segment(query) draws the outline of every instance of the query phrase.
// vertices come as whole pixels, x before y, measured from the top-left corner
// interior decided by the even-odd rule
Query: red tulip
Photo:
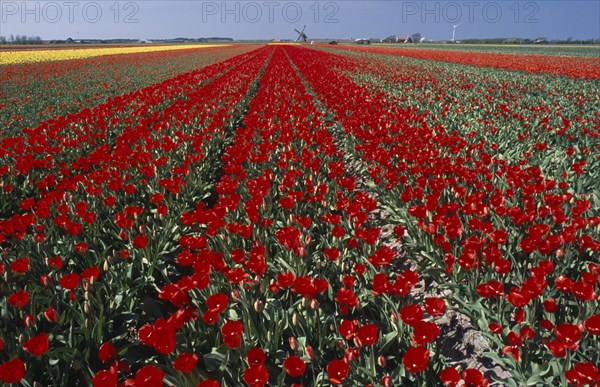
[[[25,369],[23,361],[17,358],[15,358],[4,363],[0,365],[0,381],[7,383],[17,383],[21,381],[25,374]]]
[[[340,385],[347,375],[349,367],[343,360],[335,359],[328,363],[326,369],[329,376],[329,383],[336,385]]]
[[[374,345],[378,338],[379,329],[376,325],[372,324],[367,324],[360,327],[357,332],[356,335],[362,345],[369,346]]]
[[[106,363],[111,360],[115,358],[116,358],[117,354],[116,349],[110,342],[104,342],[100,347],[98,351],[98,359],[104,363]]]
[[[459,383],[461,378],[459,372],[454,368],[446,368],[440,372],[439,377],[444,386],[451,387],[455,387]]]
[[[286,373],[292,377],[298,377],[304,374],[306,369],[306,365],[304,361],[300,357],[296,356],[289,356],[284,360],[283,365]]]
[[[423,371],[427,368],[429,357],[429,351],[425,347],[421,346],[412,346],[407,349],[402,359],[402,362],[406,370],[412,373],[418,373]]]
[[[30,339],[23,343],[23,348],[33,356],[40,356],[44,354],[48,350],[49,344],[47,333],[43,332],[39,334],[30,338]]]
[[[199,358],[197,354],[182,353],[175,359],[173,364],[173,368],[181,372],[187,373],[192,371],[194,368],[198,359]]]
[[[246,384],[251,387],[261,387],[267,384],[269,375],[266,368],[261,364],[255,364],[246,369],[244,373],[243,378]]]
[[[151,365],[143,367],[137,372],[135,376],[135,380],[136,386],[138,385],[148,387],[162,387],[163,381],[164,372],[156,367]]]
[[[221,331],[222,335],[224,344],[234,349],[240,346],[241,342],[242,335],[243,329],[243,324],[238,321],[231,321],[229,320],[222,326]]]
[[[24,307],[27,303],[29,299],[29,293],[25,291],[21,290],[19,290],[7,297],[7,302],[11,305],[15,307],[20,309]]]

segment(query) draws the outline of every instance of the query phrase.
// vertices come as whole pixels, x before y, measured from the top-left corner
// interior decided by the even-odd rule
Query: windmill
[[[308,36],[304,33],[306,26],[305,24],[301,32],[296,29],[293,30],[299,34],[299,35],[297,39],[296,38],[296,42],[302,41],[303,42],[307,42]]]
[[[460,23],[456,25],[453,25],[453,29],[452,40],[453,44],[455,41],[455,32],[457,27],[460,26]]]

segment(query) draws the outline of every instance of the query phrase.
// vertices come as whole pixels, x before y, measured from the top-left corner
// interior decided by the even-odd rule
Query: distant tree
[[[411,36],[413,43],[419,43],[421,41],[422,35],[422,34],[418,32],[411,35]]]
[[[6,44],[7,42],[7,41],[6,37],[2,36],[0,36],[0,44]]]
[[[11,34],[9,40],[11,43],[15,42],[15,39],[13,34]]]

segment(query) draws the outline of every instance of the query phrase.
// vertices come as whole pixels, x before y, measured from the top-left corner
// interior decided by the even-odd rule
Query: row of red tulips
[[[127,330],[152,317],[139,308],[157,286],[170,278],[164,262],[180,232],[173,224],[181,209],[209,194],[215,178],[215,159],[222,150],[228,128],[235,124],[251,84],[270,52],[265,48],[175,78],[109,101],[90,110],[42,123],[22,135],[2,139],[2,157],[12,161],[3,172],[2,189],[10,201],[3,203],[2,214],[10,214],[0,222],[4,255],[2,294],[6,296],[4,320],[13,327],[3,333],[3,353],[15,358],[2,366],[2,381],[13,382],[21,379],[59,385],[88,384],[105,359],[104,352],[95,353],[104,341],[124,340]],[[27,351],[30,340],[42,342],[39,350]],[[138,352],[129,358],[134,365],[144,356]]]
[[[560,56],[477,52],[425,49],[409,49],[381,47],[336,46],[336,49],[353,51],[366,52],[374,54],[390,55],[455,63],[474,66],[489,67],[506,70],[515,70],[533,73],[545,73],[576,78],[596,80],[600,78],[600,65],[596,57]]]

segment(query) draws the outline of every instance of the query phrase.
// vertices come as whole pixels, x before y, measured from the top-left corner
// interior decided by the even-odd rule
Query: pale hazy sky
[[[70,0],[42,1],[0,0],[0,35],[40,35],[43,39],[90,38],[134,38],[138,39],[221,36],[239,39],[294,39],[298,36],[292,29],[305,27],[309,38],[334,38],[385,37],[392,34],[401,35],[419,32],[428,39],[439,40],[452,38],[453,25],[459,24],[456,30],[456,39],[495,37],[536,38],[543,35],[550,39],[581,38],[600,38],[600,0],[557,1],[553,0],[523,1],[470,1],[383,1],[349,0],[326,1],[306,0],[287,1],[263,0],[254,1],[154,0],[122,1],[112,0],[80,1]]]

